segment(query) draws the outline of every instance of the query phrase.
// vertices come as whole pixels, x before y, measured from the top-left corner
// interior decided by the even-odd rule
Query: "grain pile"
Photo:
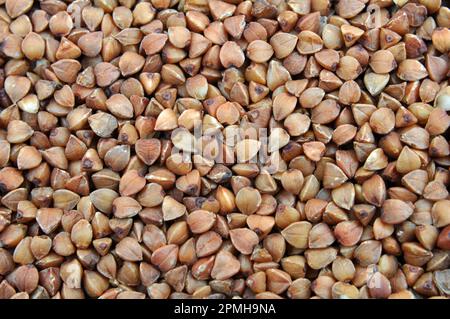
[[[74,0],[0,0],[0,298],[293,298],[411,298],[446,297],[450,284],[450,205],[449,88],[450,10],[442,0],[224,0]]]

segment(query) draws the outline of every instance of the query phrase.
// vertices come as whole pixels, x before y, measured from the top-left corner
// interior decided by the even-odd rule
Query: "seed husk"
[[[136,143],[136,153],[139,158],[147,165],[151,165],[159,158],[161,151],[161,144],[159,140],[155,139],[139,139]]]
[[[186,214],[186,207],[182,204],[178,202],[170,196],[165,196],[162,204],[162,208],[163,216],[164,220],[171,220],[176,219]]]
[[[397,224],[402,222],[408,218],[413,212],[413,208],[409,205],[401,200],[395,199],[389,199],[384,202],[382,207],[382,211],[381,218],[385,223],[392,224]]]
[[[277,128],[273,129],[269,137],[268,150],[271,153],[277,151],[281,148],[288,144],[290,136],[289,135],[284,129],[280,128]]]
[[[407,81],[416,81],[425,78],[428,74],[427,70],[426,69],[421,63],[416,60],[410,59],[406,59],[399,64],[397,71],[397,76],[401,79]]]
[[[103,294],[104,291],[109,287],[109,283],[107,279],[102,276],[98,273],[94,271],[90,271],[86,270],[84,273],[83,278],[83,285],[88,295],[92,297],[98,297]]]
[[[40,236],[34,236],[31,241],[30,246],[31,251],[34,257],[39,260],[43,258],[50,252],[51,248],[52,241],[48,236],[42,235]]]
[[[29,10],[30,10],[34,2],[30,0],[22,1],[19,3],[17,3],[11,0],[7,0],[9,1],[5,1],[5,8],[8,15],[13,19],[25,13]]]
[[[253,249],[259,241],[257,234],[253,231],[249,229],[245,228],[238,228],[230,230],[230,238],[232,242],[234,247],[240,252],[245,255],[248,255],[252,253]]]
[[[197,210],[190,213],[187,218],[187,222],[191,231],[194,233],[199,234],[203,233],[211,229],[213,226],[216,220],[216,216],[212,213],[208,211],[204,210]]]
[[[309,233],[308,240],[308,246],[311,248],[325,248],[331,245],[335,240],[335,239],[334,235],[332,231],[326,223],[321,223],[314,225],[311,229]]]
[[[244,163],[249,161],[253,159],[257,154],[260,148],[261,143],[259,141],[252,139],[245,139],[240,141],[236,144],[235,149],[237,157],[238,162],[240,163]]]
[[[235,199],[237,208],[243,213],[249,215],[253,213],[258,209],[261,204],[262,199],[260,194],[256,189],[249,187],[243,187],[237,194]]]
[[[374,298],[387,298],[391,293],[391,286],[389,280],[380,272],[376,272],[368,278],[367,285],[370,295]]]
[[[442,249],[443,249],[447,250],[450,245],[449,239],[450,227],[448,226],[441,231],[437,239],[436,246]]]
[[[363,242],[358,246],[354,252],[354,255],[362,267],[367,266],[374,263],[377,263],[381,255],[382,247],[381,242],[373,240],[368,240]]]
[[[34,265],[23,265],[14,270],[11,275],[12,279],[11,280],[18,291],[23,292],[30,293],[35,290],[38,284],[39,278],[38,271]]]
[[[323,155],[325,151],[325,145],[321,142],[308,142],[301,145],[303,146],[303,150],[306,156],[310,159],[315,162],[319,161]]]
[[[390,51],[386,50],[380,50],[375,52],[373,56],[372,56],[369,64],[374,72],[380,74],[385,74],[391,72],[396,67],[396,63],[393,55]]]
[[[326,163],[323,175],[323,184],[325,188],[328,188],[333,189],[341,185],[346,182],[348,178],[344,173],[337,165],[330,163]]]
[[[120,196],[113,190],[106,188],[102,188],[97,190],[96,190],[89,195],[90,200],[91,200],[93,205],[98,209],[103,212],[109,214],[112,212],[113,208],[113,200]]]
[[[15,248],[14,252],[13,257],[14,262],[22,265],[31,263],[34,261],[34,257],[31,251],[30,245],[31,243],[31,237],[24,237]]]
[[[274,49],[273,48],[270,44],[265,41],[257,39],[257,40],[250,42],[247,48],[246,54],[249,59],[254,62],[259,63],[267,62],[271,57],[274,53]]]
[[[48,234],[55,230],[59,225],[61,221],[61,218],[63,213],[61,209],[55,208],[42,208],[37,211],[36,216],[36,220],[44,233]]]
[[[396,170],[400,173],[407,173],[416,169],[419,169],[421,166],[421,161],[418,155],[412,150],[407,146],[404,146],[397,160],[396,165]]]
[[[285,93],[280,93],[280,94],[276,96],[273,102],[273,113],[276,120],[280,120],[285,119],[288,115],[292,113],[297,103],[297,99],[293,96],[289,94]]]
[[[353,246],[358,243],[363,233],[363,229],[359,223],[355,221],[344,221],[338,224],[337,224],[334,230],[334,234],[338,242],[339,242],[344,246]]]
[[[238,272],[240,268],[240,264],[238,260],[230,253],[222,250],[216,256],[213,267],[211,271],[211,278],[218,280],[223,280],[227,279],[231,277]]]
[[[107,137],[111,136],[112,132],[118,127],[117,119],[111,115],[107,113],[102,112],[98,112],[88,118],[89,124],[92,129],[95,133],[97,135],[101,137]]]
[[[88,221],[83,219],[79,221],[72,227],[71,235],[71,239],[74,244],[80,249],[84,249],[88,247],[89,247],[90,243],[91,243],[93,234],[92,233],[92,227]]]
[[[370,204],[374,205],[378,207],[382,206],[386,198],[386,187],[384,182],[382,178],[378,175],[374,175],[362,184],[362,194],[365,200]]]
[[[407,242],[409,243],[404,243],[402,244],[402,248],[405,258],[409,265],[410,264],[414,266],[418,266],[420,267],[422,266],[429,261],[432,257],[432,253],[421,246],[420,244],[412,242]]]
[[[356,79],[362,71],[361,65],[360,64],[358,60],[351,56],[346,55],[348,56],[345,56],[340,59],[339,64],[336,70],[336,75],[343,80],[348,81]]]
[[[295,35],[287,33],[281,32],[274,35],[270,38],[270,44],[274,51],[277,58],[278,59],[282,59],[286,57],[295,49],[297,42],[298,38]]]
[[[447,225],[450,224],[450,221],[447,214],[446,213],[446,205],[449,204],[448,200],[440,200],[436,202],[435,202],[432,207],[431,212],[433,223],[436,227],[442,227]]]
[[[305,256],[307,260],[309,266],[313,269],[320,269],[325,267],[333,262],[336,258],[337,254],[337,250],[334,248],[329,248],[313,249],[309,249],[305,251]]]
[[[120,241],[116,247],[116,252],[121,259],[128,261],[138,261],[142,260],[143,256],[142,249],[138,242],[134,238],[128,237],[126,237]]]
[[[219,55],[220,61],[224,68],[234,67],[238,68],[242,66],[245,60],[245,56],[240,47],[233,41],[228,41],[223,44],[223,45],[220,50],[220,54]]]
[[[7,133],[6,139],[7,139],[9,143],[18,144],[18,143],[22,143],[26,141],[33,135],[34,131],[26,122],[18,120],[13,120],[8,124]]]
[[[352,261],[346,258],[338,257],[332,264],[332,272],[334,277],[340,281],[345,282],[347,282],[353,279],[356,271]]]
[[[281,234],[289,244],[296,248],[301,248],[303,249],[308,247],[308,243],[309,233],[312,227],[311,223],[304,221],[300,222],[296,222],[291,224],[287,227],[282,230]]]
[[[385,168],[388,164],[388,160],[387,157],[384,152],[382,148],[378,148],[372,151],[371,151],[367,158],[363,167],[365,169],[370,170],[368,171],[373,171]]]
[[[53,240],[52,247],[54,252],[61,256],[69,256],[75,253],[76,249],[71,240],[71,236],[69,233],[65,232],[61,232],[56,235]],[[74,235],[74,240],[78,240],[80,238],[76,236],[78,235],[84,235],[80,233]]]

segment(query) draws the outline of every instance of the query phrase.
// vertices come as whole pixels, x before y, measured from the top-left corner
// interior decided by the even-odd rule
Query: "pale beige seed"
[[[258,244],[259,240],[257,234],[253,231],[249,229],[245,228],[238,228],[230,231],[230,238],[235,248],[244,255],[248,255],[252,253],[254,247]]]
[[[290,224],[290,225],[282,230],[281,234],[289,244],[296,248],[303,248],[303,249],[308,247],[308,242],[309,232],[312,227],[311,223],[304,221],[302,222],[298,222]]]
[[[315,33],[311,31],[303,31],[298,34],[297,50],[302,54],[312,54],[317,52],[321,50],[323,46],[323,40]]]
[[[293,112],[295,108],[297,103],[297,99],[293,96],[289,94],[285,93],[279,93],[281,94],[277,95],[273,101],[273,114],[275,119],[278,120],[283,120]]]
[[[369,64],[374,72],[380,74],[385,74],[391,72],[397,65],[393,55],[390,51],[386,50],[379,50],[374,53],[371,58]]]
[[[170,196],[166,196],[163,201],[162,205],[162,209],[164,218],[164,220],[171,220],[176,219],[186,214],[186,207],[171,197]]]
[[[261,142],[251,139],[245,139],[238,142],[235,147],[235,151],[237,156],[237,159],[238,163],[242,163],[250,161],[255,159],[261,146]]]
[[[4,86],[5,91],[9,97],[14,103],[20,100],[24,97],[26,96],[30,89],[31,85],[31,81],[27,78],[22,76],[18,76],[12,75],[13,76],[9,76],[5,79]]]
[[[340,59],[339,64],[336,70],[336,75],[340,77],[342,79],[346,81],[353,80],[357,78],[360,74],[362,70],[361,66],[358,60],[357,61],[354,57],[347,55]]]
[[[249,215],[253,213],[258,209],[261,204],[262,199],[259,191],[253,188],[249,187],[244,187],[237,193],[236,198],[236,205],[239,210],[243,213]]]
[[[384,202],[382,207],[382,211],[381,218],[383,222],[390,224],[397,224],[402,222],[406,220],[413,212],[413,207],[407,203],[397,199],[389,199]]]
[[[22,51],[27,58],[31,60],[37,60],[41,59],[44,55],[45,51],[45,42],[39,34],[32,32],[31,32],[27,34],[27,35],[23,40],[21,45]]]
[[[264,41],[260,40],[257,40],[253,41],[248,45],[246,54],[249,59],[255,62],[260,63],[267,62],[271,57],[274,53],[274,50],[270,44]]]
[[[424,78],[428,75],[428,73],[426,69],[419,61],[411,59],[406,59],[400,63],[397,69],[397,76],[401,79],[407,81],[415,81],[420,80]]]
[[[130,237],[126,237],[119,242],[116,247],[116,252],[121,259],[128,261],[139,261],[143,259],[142,250],[139,244],[136,240],[136,239]]]
[[[276,58],[281,59],[285,58],[295,49],[298,39],[298,37],[294,35],[289,33],[279,32],[271,37],[270,41],[270,45],[271,45],[274,51]]]
[[[334,248],[329,247],[331,248],[315,249],[307,249],[305,252],[305,256],[307,260],[309,266],[313,269],[320,269],[325,267],[333,262],[336,258],[337,254],[337,250]]]
[[[287,116],[284,121],[284,125],[285,127],[288,131],[290,136],[298,136],[302,135],[307,132],[310,127],[311,121],[311,120],[307,115],[299,113],[292,113]]]

